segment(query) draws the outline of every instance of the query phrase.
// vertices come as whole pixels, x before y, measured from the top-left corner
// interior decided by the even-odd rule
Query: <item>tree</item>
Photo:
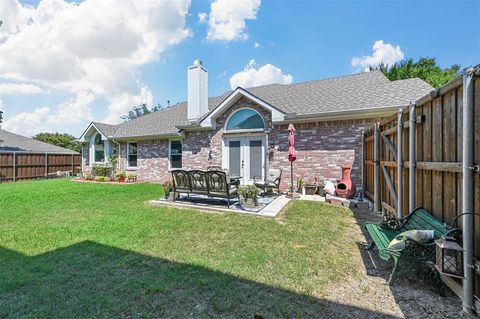
[[[150,108],[148,107],[146,103],[141,103],[140,105],[136,106],[126,114],[121,116],[121,119],[128,121],[128,120],[132,120],[159,110],[163,107],[159,104]]]
[[[4,111],[0,110],[0,125],[3,121],[3,112]]]
[[[73,135],[66,133],[60,133],[39,133],[33,136],[34,139],[55,145],[61,147],[73,150],[73,151],[80,152],[81,150],[81,145],[77,142],[75,137]]]
[[[389,80],[399,80],[417,77],[424,80],[432,86],[438,88],[453,79],[457,74],[460,68],[460,65],[453,65],[449,68],[442,69],[441,67],[437,65],[436,58],[421,58],[416,62],[410,58],[396,63],[391,66],[382,63],[376,66],[370,67],[370,70],[380,70]]]

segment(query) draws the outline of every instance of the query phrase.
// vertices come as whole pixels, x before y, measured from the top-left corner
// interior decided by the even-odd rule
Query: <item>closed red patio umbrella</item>
[[[288,128],[289,134],[288,141],[289,145],[288,154],[288,158],[291,164],[291,181],[290,196],[294,197],[293,188],[293,163],[296,159],[296,153],[295,146],[294,133],[295,129],[293,125],[294,124],[289,124]]]

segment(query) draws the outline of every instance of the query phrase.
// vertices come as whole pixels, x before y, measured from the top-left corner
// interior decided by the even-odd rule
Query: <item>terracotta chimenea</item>
[[[354,184],[351,179],[350,172],[351,174],[351,167],[347,166],[342,166],[342,178],[338,184],[336,190],[336,192],[337,196],[345,198],[352,198],[356,193],[356,188]]]

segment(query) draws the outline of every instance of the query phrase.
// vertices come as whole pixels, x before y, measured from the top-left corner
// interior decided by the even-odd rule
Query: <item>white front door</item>
[[[248,137],[229,137],[224,140],[223,165],[221,166],[228,168],[231,177],[240,176],[242,184],[252,184],[255,177],[258,181],[264,179],[265,165],[265,151],[266,141],[265,136],[250,136]]]

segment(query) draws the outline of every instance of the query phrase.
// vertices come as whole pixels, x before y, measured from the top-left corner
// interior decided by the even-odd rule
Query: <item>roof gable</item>
[[[276,107],[266,102],[244,89],[239,87],[229,95],[217,106],[208,113],[202,118],[200,120],[198,124],[202,127],[215,127],[215,119],[220,115],[227,110],[237,101],[242,97],[245,97],[251,100],[260,106],[272,112],[272,121],[283,121],[285,117],[285,113]]]

